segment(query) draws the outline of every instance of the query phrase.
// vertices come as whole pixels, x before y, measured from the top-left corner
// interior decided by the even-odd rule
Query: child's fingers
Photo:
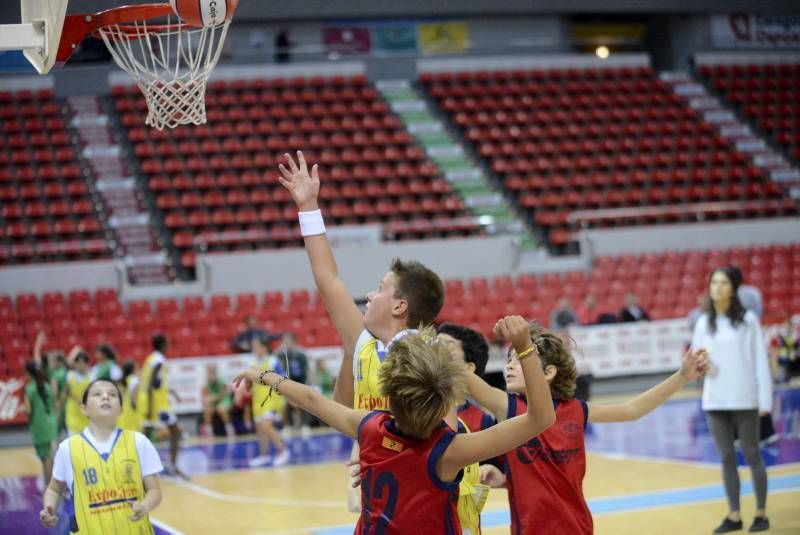
[[[500,329],[503,322],[503,320],[502,318],[497,320],[493,328],[493,332],[496,334],[500,334]]]
[[[300,170],[292,157],[289,153],[285,153],[284,155],[287,163],[293,174],[298,172]]]
[[[496,327],[497,329],[497,333],[504,339],[508,339],[509,335],[509,332],[506,320],[504,319],[499,321]]]
[[[300,170],[307,174],[308,171],[307,164],[302,151],[298,149],[297,153],[297,157]]]

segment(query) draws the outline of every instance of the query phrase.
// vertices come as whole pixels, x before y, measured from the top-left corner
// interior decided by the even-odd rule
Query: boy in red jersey
[[[485,371],[489,353],[488,345],[483,336],[472,329],[452,323],[443,323],[437,329],[438,339],[450,348],[452,354],[465,363],[469,371],[482,377]],[[468,399],[458,407],[458,419],[462,421],[469,432],[481,431],[495,424],[494,418]]]
[[[463,362],[470,373],[483,375],[489,356],[488,345],[481,334],[467,327],[451,323],[443,323],[437,329],[437,339],[447,347],[456,362]],[[480,516],[489,494],[489,487],[480,482],[480,471],[478,463],[465,466],[459,488],[458,515],[463,535],[481,535]],[[447,414],[445,420],[451,428],[461,433],[477,432],[495,425],[495,419],[467,399]],[[491,462],[498,462],[496,458]]]
[[[517,315],[498,320],[494,331],[511,343],[520,356],[522,373],[528,386],[525,392],[531,402],[529,410],[482,432],[457,434],[443,422],[444,415],[465,396],[466,367],[453,359],[448,347],[432,338],[428,332],[406,335],[391,346],[378,374],[381,393],[387,397],[391,412],[354,410],[327,399],[313,389],[271,372],[252,368],[237,376],[234,383],[249,388],[254,382],[266,385],[346,435],[357,438],[361,447],[362,509],[356,533],[406,534],[414,532],[458,534],[460,530],[456,509],[458,483],[463,467],[510,450],[546,429],[554,420],[552,400],[536,350],[530,338],[526,321]]]
[[[547,431],[504,455],[505,477],[494,467],[487,465],[481,467],[483,482],[493,487],[507,486],[511,513],[511,533],[529,535],[559,533],[578,535],[593,533],[593,520],[581,490],[586,467],[584,433],[587,422],[615,422],[636,420],[655,409],[688,382],[702,376],[708,369],[708,358],[704,350],[686,352],[680,370],[664,381],[625,403],[609,405],[601,405],[573,399],[577,374],[575,362],[561,336],[533,323],[530,327],[530,335],[539,354],[555,406],[556,422]],[[505,372],[508,392],[494,388],[472,373],[467,379],[470,396],[490,410],[499,423],[526,410],[525,379],[520,373],[515,351],[511,348]]]

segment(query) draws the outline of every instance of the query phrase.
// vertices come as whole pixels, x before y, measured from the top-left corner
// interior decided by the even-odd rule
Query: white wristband
[[[301,232],[302,237],[325,234],[326,231],[323,218],[320,210],[318,209],[313,211],[300,212],[298,213]]]

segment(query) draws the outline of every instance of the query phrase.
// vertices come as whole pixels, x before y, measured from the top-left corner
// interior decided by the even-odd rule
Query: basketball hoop
[[[144,123],[160,130],[186,124],[202,124],[206,123],[205,94],[208,77],[219,58],[229,25],[230,19],[215,27],[196,27],[185,24],[175,14],[168,3],[125,6],[104,11],[94,15],[71,15],[66,17],[57,59],[61,64],[67,60],[78,43],[90,34],[102,39],[117,64],[135,79],[147,102],[148,113]]]

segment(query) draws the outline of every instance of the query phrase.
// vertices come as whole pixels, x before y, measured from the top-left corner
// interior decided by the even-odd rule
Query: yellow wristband
[[[531,345],[530,347],[522,352],[517,354],[517,359],[521,361],[523,359],[529,356],[535,352],[536,350],[535,345]]]

